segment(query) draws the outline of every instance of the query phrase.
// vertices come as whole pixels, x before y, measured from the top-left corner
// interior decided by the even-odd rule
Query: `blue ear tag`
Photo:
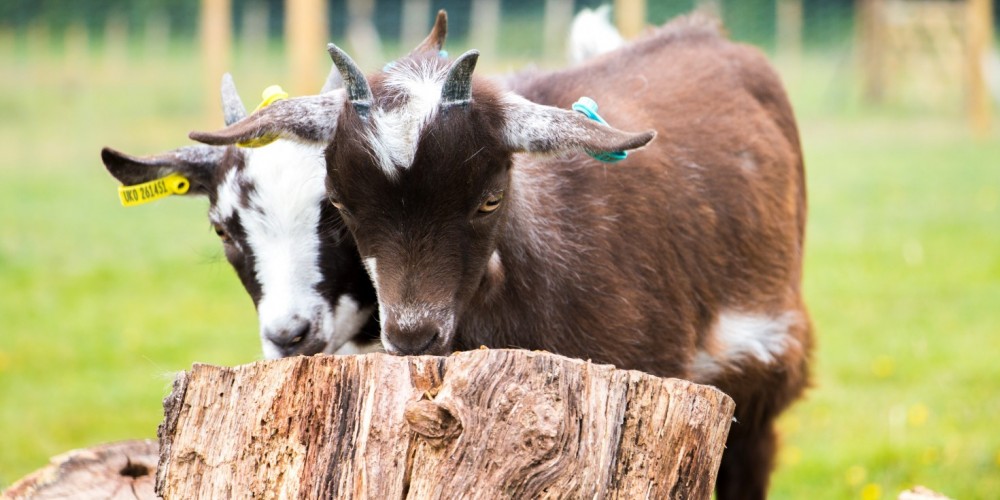
[[[590,119],[609,127],[607,122],[597,113],[598,105],[593,99],[584,96],[572,105],[572,109],[584,115]],[[587,151],[587,154],[599,161],[607,163],[613,163],[618,162],[626,158],[628,154],[626,151],[622,151],[595,153]]]
[[[438,56],[443,59],[447,59],[448,55],[448,51],[443,49],[438,51]]]

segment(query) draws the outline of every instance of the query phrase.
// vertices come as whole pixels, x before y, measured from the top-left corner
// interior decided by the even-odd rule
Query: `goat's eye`
[[[503,191],[492,195],[485,200],[479,208],[477,212],[484,214],[493,212],[499,208],[503,199]]]
[[[231,238],[222,226],[218,225],[213,225],[214,232],[218,235],[222,242],[227,244],[231,242]]]

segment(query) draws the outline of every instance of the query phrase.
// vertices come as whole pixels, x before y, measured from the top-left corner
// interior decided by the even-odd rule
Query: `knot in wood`
[[[404,415],[412,430],[419,435],[432,441],[443,442],[458,436],[462,430],[462,424],[448,409],[430,400],[422,400],[409,403],[405,410]]]

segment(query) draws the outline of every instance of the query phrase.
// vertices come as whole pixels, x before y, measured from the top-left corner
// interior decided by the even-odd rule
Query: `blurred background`
[[[499,74],[532,65],[551,68],[567,65],[566,37],[573,14],[599,0],[6,0],[0,4],[0,490],[43,464],[54,454],[107,441],[153,437],[174,374],[195,362],[234,365],[261,358],[254,307],[226,262],[205,215],[206,199],[176,197],[129,209],[118,205],[115,182],[105,171],[98,155],[102,145],[135,154],[151,154],[188,144],[187,132],[221,127],[218,87],[222,71],[231,71],[247,107],[255,106],[264,87],[278,82],[296,96],[318,91],[330,66],[324,43],[340,43],[369,71],[403,54],[427,34],[437,8],[446,8],[450,19],[447,49],[454,55],[474,46],[483,52],[478,72]],[[616,0],[612,18],[629,37],[696,7],[720,15],[733,39],[755,45],[769,55],[783,77],[797,113],[805,150],[810,202],[805,285],[818,336],[812,391],[781,419],[783,445],[772,488],[774,498],[894,498],[899,491],[919,483],[957,498],[996,498],[1000,491],[1000,362],[1000,135],[996,112],[1000,89],[1000,68],[994,35],[997,5],[993,0]]]

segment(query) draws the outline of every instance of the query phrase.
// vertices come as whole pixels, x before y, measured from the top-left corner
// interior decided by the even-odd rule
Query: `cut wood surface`
[[[3,500],[26,499],[156,499],[153,486],[158,454],[156,440],[131,440],[101,445],[86,449],[74,450],[52,458],[49,465],[21,479],[0,496]]]
[[[165,419],[159,428],[161,457],[155,488],[166,498],[278,497],[283,498],[514,498],[539,497],[710,498],[733,412],[732,399],[713,388],[540,352],[483,349],[441,357],[403,357],[384,355],[299,357],[226,368],[199,364],[176,379],[173,393],[164,401]]]

